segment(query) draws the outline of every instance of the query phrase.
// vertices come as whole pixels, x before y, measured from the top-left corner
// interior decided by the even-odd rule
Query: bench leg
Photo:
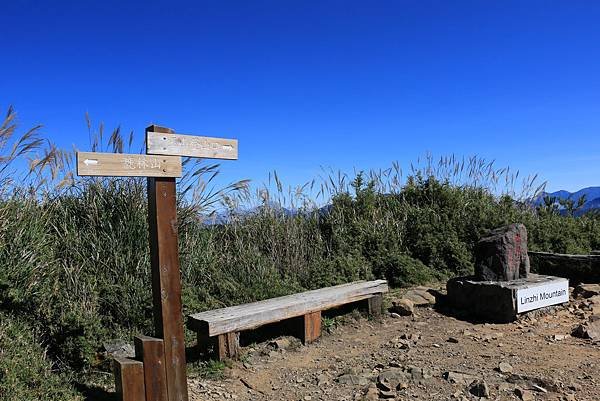
[[[239,333],[226,333],[210,338],[206,332],[200,331],[198,334],[198,349],[199,353],[207,357],[219,360],[230,358],[236,358],[239,354]]]
[[[379,293],[380,294],[376,294],[368,299],[368,313],[373,316],[379,316],[382,314],[383,310],[383,294]]]
[[[318,311],[307,314],[305,314],[303,318],[304,322],[303,326],[304,332],[302,338],[303,344],[307,344],[312,342],[319,338],[321,334],[321,313],[322,312]]]
[[[233,332],[222,334],[217,336],[217,356],[220,361],[227,358],[235,359],[239,354],[239,333]]]

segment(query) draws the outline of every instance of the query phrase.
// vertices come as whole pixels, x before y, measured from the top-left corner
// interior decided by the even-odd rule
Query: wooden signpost
[[[182,309],[177,229],[176,178],[182,176],[182,156],[235,160],[238,156],[238,140],[175,134],[170,128],[151,125],[146,130],[147,155],[115,154],[84,152],[77,152],[77,174],[84,176],[103,176],[148,177],[148,216],[152,279],[153,307],[155,338],[143,336],[135,338],[136,360],[121,358],[114,359],[117,391],[121,401],[188,401],[185,353],[185,342]]]

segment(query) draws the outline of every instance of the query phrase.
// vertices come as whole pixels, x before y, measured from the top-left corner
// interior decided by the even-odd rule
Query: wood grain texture
[[[169,401],[188,401],[185,353],[184,329],[183,325],[177,230],[176,187],[175,178],[157,178],[148,178],[148,200],[149,234],[151,261],[155,331],[155,335],[164,340],[165,365],[167,380],[168,397]],[[168,133],[168,129],[155,126],[149,126],[146,131],[163,130]]]
[[[368,305],[368,311],[370,315],[376,316],[380,316],[383,312],[383,295],[381,294],[377,294],[367,299]]]
[[[144,336],[138,336],[134,339],[136,359],[143,361],[144,367],[144,376],[146,401],[167,401],[167,387],[165,366],[164,353],[164,344],[162,339]]]
[[[104,153],[96,152],[77,152],[77,174],[80,176],[117,176],[140,177],[182,177],[182,164],[181,157],[132,154]]]
[[[193,330],[208,330],[209,336],[255,328],[265,324],[275,322],[342,305],[370,298],[375,294],[382,294],[388,291],[387,281],[383,280],[378,280],[367,282],[358,282],[320,289],[267,300],[194,314],[188,317],[188,327]]]
[[[304,315],[304,331],[302,341],[305,345],[313,342],[320,337],[321,333],[321,314],[320,310],[315,312],[309,313]]]
[[[216,138],[210,137],[198,136],[175,134],[167,135],[157,132],[147,132],[146,142],[147,144],[147,153],[157,155],[169,155],[204,158],[236,160],[238,157],[238,141],[234,139]]]
[[[119,357],[115,357],[113,364],[117,397],[117,401],[145,401],[145,394],[144,371],[142,362],[126,358]]]
[[[232,332],[223,334],[217,336],[216,351],[216,356],[218,360],[222,360],[228,358],[234,359],[238,356],[239,352],[239,333],[235,332]]]

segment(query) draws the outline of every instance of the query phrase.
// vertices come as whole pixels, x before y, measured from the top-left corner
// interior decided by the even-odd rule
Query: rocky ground
[[[230,363],[220,379],[211,380],[191,377],[189,383],[191,400],[354,400],[583,400],[600,400],[600,347],[596,342],[600,337],[595,316],[600,305],[600,287],[589,286],[575,291],[576,298],[567,305],[532,313],[511,324],[476,323],[452,317],[450,313],[437,311],[433,304],[436,300],[421,288],[400,294],[391,294],[387,302],[396,301],[396,311],[406,315],[387,313],[379,319],[369,319],[352,314],[343,323],[325,330],[320,340],[307,346],[300,345],[297,340],[287,337],[246,347],[242,359]],[[414,314],[409,314],[415,303]]]

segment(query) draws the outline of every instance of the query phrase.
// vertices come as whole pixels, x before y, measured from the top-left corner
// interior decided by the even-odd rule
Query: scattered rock
[[[427,306],[436,304],[436,299],[434,295],[430,293],[431,289],[424,287],[417,287],[406,292],[403,298],[410,300],[414,306]]]
[[[120,357],[131,358],[135,356],[135,351],[133,345],[123,340],[117,339],[106,342],[102,344],[104,350],[108,356],[115,357]]]
[[[275,349],[282,350],[286,350],[292,347],[292,341],[289,339],[291,338],[283,337],[270,342],[269,346]]]
[[[470,384],[468,389],[471,394],[478,397],[482,397],[486,398],[490,396],[490,393],[489,388],[486,382],[482,380],[476,379],[478,380],[475,380]]]
[[[379,387],[384,390],[395,390],[404,385],[407,385],[412,379],[411,373],[405,371],[401,368],[391,368],[381,372],[378,377],[377,380]]]
[[[589,321],[583,324],[580,324],[573,330],[572,335],[579,338],[589,339],[593,341],[600,340],[600,319],[590,319]]]
[[[535,399],[534,395],[532,391],[526,390],[520,388],[516,388],[515,390],[515,394],[520,400],[525,401],[532,401]]]
[[[562,341],[566,339],[567,337],[568,336],[564,335],[557,334],[552,337],[554,341]]]
[[[394,399],[396,395],[396,392],[394,391],[379,390],[379,397],[382,399]]]
[[[369,383],[369,378],[363,375],[348,373],[349,374],[344,374],[340,376],[336,379],[337,382],[341,384],[345,384],[365,386]]]
[[[453,337],[449,337],[447,340],[447,342],[452,343],[459,343],[459,340],[457,338]]]
[[[555,392],[559,392],[561,387],[560,384],[551,379],[547,379],[540,377],[530,377],[516,374],[512,374],[505,380],[508,382],[516,385],[522,388],[529,389],[537,388],[535,386],[543,387],[546,390]]]
[[[501,392],[514,392],[514,385],[513,385],[509,383],[500,383],[498,386],[498,390]]]
[[[414,314],[414,303],[410,300],[405,298],[401,298],[401,299],[393,302],[393,306],[389,310],[390,312],[395,313],[402,316],[410,316]]]
[[[575,288],[573,293],[574,297],[589,298],[600,295],[600,284],[585,284],[581,283]]]
[[[371,383],[367,388],[362,399],[364,401],[375,401],[379,399],[379,391],[375,384]]]
[[[510,374],[513,372],[513,368],[509,363],[505,362],[501,362],[498,367],[498,371],[502,373],[509,374]]]
[[[454,384],[458,384],[467,385],[467,384],[472,382],[475,378],[475,376],[469,374],[456,372],[446,372],[443,374],[443,378],[447,380],[449,382]]]

